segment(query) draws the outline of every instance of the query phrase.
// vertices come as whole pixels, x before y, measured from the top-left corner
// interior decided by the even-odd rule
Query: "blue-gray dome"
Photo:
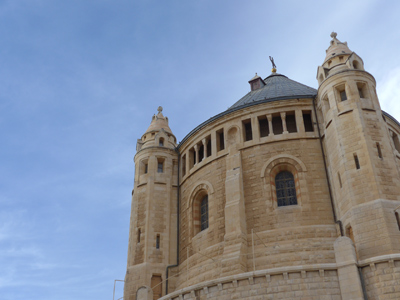
[[[265,85],[256,90],[251,91],[235,103],[235,104],[227,109],[230,110],[238,107],[256,104],[256,102],[267,102],[281,100],[285,99],[306,98],[314,98],[317,94],[317,90],[305,85],[292,80],[281,74],[274,73],[269,76],[262,81],[266,84]]]

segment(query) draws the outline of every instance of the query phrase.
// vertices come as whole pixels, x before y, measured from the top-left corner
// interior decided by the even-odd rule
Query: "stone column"
[[[212,149],[211,154],[215,156],[217,155],[217,136],[216,131],[213,131],[211,134],[211,147]]]
[[[202,140],[204,150],[203,161],[206,157],[207,159],[207,139],[205,138],[203,139]]]
[[[251,120],[252,125],[253,141],[259,142],[260,138],[260,131],[258,119],[253,117]]]
[[[287,113],[284,112],[280,113],[280,114],[282,122],[283,130],[283,134],[287,134],[288,133],[287,129],[286,120],[286,114]]]
[[[268,120],[269,132],[269,136],[270,136],[274,135],[273,130],[272,119],[272,115],[270,114],[268,115],[266,115],[266,116]]]
[[[342,299],[364,300],[364,298],[359,272],[358,273],[357,260],[355,250],[352,240],[349,237],[341,237],[337,238],[334,244],[334,248],[336,261],[338,268],[338,275],[340,288]]]
[[[299,132],[304,133],[305,131],[303,116],[302,111],[300,110],[296,110],[295,112],[295,116],[298,130]]]

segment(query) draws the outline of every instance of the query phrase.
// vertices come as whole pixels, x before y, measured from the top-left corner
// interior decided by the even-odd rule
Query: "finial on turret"
[[[159,106],[157,110],[159,114],[160,113],[161,113],[163,109],[162,106]]]
[[[330,36],[334,39],[336,39],[337,35],[337,33],[336,32],[332,32]]]
[[[272,64],[272,73],[276,73],[277,69],[276,71],[276,65],[275,65],[273,57],[269,56],[269,58]]]

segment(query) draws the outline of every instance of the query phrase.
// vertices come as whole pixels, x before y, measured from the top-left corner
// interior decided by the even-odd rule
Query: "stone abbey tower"
[[[130,228],[128,258],[124,295],[124,300],[155,299],[328,299],[336,300],[359,299],[400,299],[400,123],[380,108],[374,77],[364,69],[364,61],[333,33],[325,59],[317,71],[318,91],[292,80],[272,69],[272,73],[263,79],[256,74],[249,82],[251,91],[226,110],[196,127],[178,145],[160,106],[143,136],[138,140],[135,158],[135,176]]]

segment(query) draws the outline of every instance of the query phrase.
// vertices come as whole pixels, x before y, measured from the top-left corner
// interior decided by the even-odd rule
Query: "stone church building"
[[[317,70],[318,90],[301,84],[272,69],[272,73],[264,79],[257,75],[249,81],[250,91],[228,109],[196,127],[178,144],[160,107],[149,127],[137,143],[128,254],[124,293],[124,300],[155,299],[313,299],[347,300],[352,299],[400,299],[400,123],[381,109],[376,91],[376,80],[364,68],[363,60],[333,33],[325,59]]]

